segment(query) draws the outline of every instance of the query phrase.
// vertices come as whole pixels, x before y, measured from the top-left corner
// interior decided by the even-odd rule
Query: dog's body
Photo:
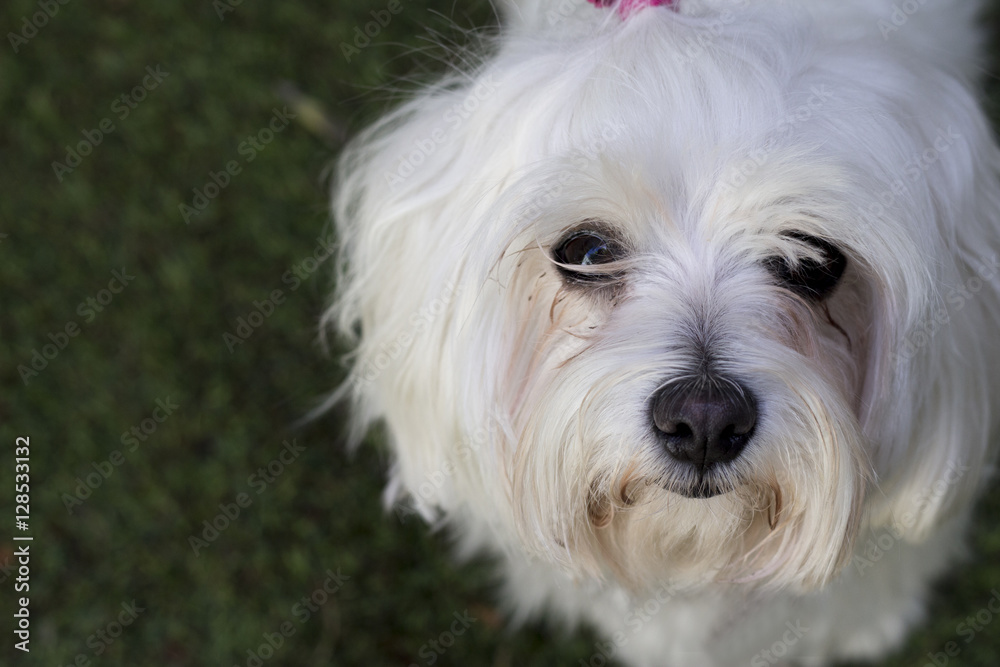
[[[598,7],[579,0],[509,0],[497,48],[478,65],[425,91],[360,137],[341,160],[334,210],[343,244],[340,296],[327,316],[349,334],[361,325],[350,389],[362,426],[384,419],[395,455],[387,497],[452,526],[463,550],[497,554],[515,617],[543,614],[596,626],[604,636],[591,665],[613,655],[633,666],[827,665],[835,659],[880,656],[897,645],[921,617],[928,584],[959,556],[972,502],[989,469],[991,440],[997,433],[1000,283],[1000,154],[973,92],[979,37],[970,0],[784,0],[683,0]]]

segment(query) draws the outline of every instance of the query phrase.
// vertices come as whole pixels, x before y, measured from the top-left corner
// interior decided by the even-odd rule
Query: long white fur
[[[598,626],[631,665],[736,665],[753,661],[797,619],[810,629],[782,657],[819,665],[844,657],[877,657],[896,645],[920,617],[927,584],[961,553],[961,531],[986,473],[998,423],[1000,154],[974,94],[979,36],[970,0],[929,0],[884,38],[890,0],[679,0],[679,11],[649,7],[626,18],[579,0],[507,0],[499,36],[472,69],[448,74],[358,137],[340,159],[333,210],[342,245],[337,299],[324,319],[357,342],[347,391],[354,402],[358,435],[375,419],[386,423],[394,457],[386,501],[410,503],[430,520],[451,523],[462,550],[496,553],[507,576],[507,601],[517,618],[542,613]],[[708,499],[690,499],[666,490],[675,479],[649,427],[648,400],[658,387],[692,372],[707,347],[726,375],[741,378],[759,398],[761,417],[752,442],[731,469],[734,491]],[[548,252],[561,235],[588,219],[616,228],[631,248],[621,289],[598,293],[566,288]],[[823,310],[776,285],[761,262],[777,254],[797,262],[812,251],[786,236],[790,230],[827,238],[849,256],[849,271]],[[658,611],[638,624],[630,613],[652,599]],[[937,143],[933,159],[912,162]]]

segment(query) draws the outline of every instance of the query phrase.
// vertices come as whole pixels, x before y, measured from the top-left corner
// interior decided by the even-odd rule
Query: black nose
[[[660,433],[666,450],[677,461],[691,464],[700,472],[706,471],[712,464],[728,462],[736,459],[752,436],[757,417],[756,402],[750,390],[736,382],[714,378],[706,378],[696,382],[685,382],[670,384],[654,393],[651,403],[651,416],[655,429]]]

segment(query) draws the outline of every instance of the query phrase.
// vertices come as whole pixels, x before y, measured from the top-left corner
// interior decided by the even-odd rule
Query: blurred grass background
[[[8,35],[0,51],[0,362],[1,515],[7,528],[0,540],[0,665],[253,665],[257,664],[296,665],[432,665],[578,665],[592,657],[595,638],[583,632],[568,637],[539,625],[508,632],[495,606],[489,563],[454,564],[446,536],[432,534],[419,520],[383,513],[379,499],[387,460],[376,433],[354,458],[341,450],[343,413],[335,411],[300,430],[293,426],[344,374],[336,355],[324,355],[316,342],[316,322],[331,290],[329,265],[311,260],[327,244],[327,183],[323,175],[336,153],[339,130],[351,134],[387,107],[400,80],[440,68],[425,25],[458,39],[445,18],[467,28],[491,23],[490,5],[403,0],[403,11],[348,63],[340,46],[388,3],[377,0],[266,2],[261,0],[182,2],[14,0],[0,7],[0,25]],[[970,563],[939,584],[928,624],[888,666],[921,665],[956,637],[958,623],[983,608],[1000,584],[1000,492],[993,491],[980,507]],[[13,651],[13,454],[15,436],[31,437],[31,654]],[[264,145],[249,144],[295,96],[294,89],[325,109],[338,127],[324,127],[302,109]],[[1000,665],[1000,620],[993,621],[949,665]],[[188,224],[181,211],[231,160],[242,168]],[[281,300],[240,345],[223,338],[277,289]],[[465,609],[478,620],[441,657],[430,647]],[[101,127],[114,127],[70,172],[67,152]],[[241,514],[209,541],[203,521],[224,525],[219,504]],[[145,610],[115,638],[118,615],[132,601]],[[294,630],[272,653],[258,649],[284,625]],[[302,452],[260,476],[293,439]],[[24,21],[46,8],[53,14],[33,33]],[[337,593],[319,595],[329,572],[341,576]],[[113,271],[133,276],[121,290]],[[992,109],[1000,94],[990,85]],[[300,602],[315,594],[312,610]]]

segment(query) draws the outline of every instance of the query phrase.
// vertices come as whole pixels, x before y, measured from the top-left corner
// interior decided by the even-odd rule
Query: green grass
[[[12,516],[13,438],[31,436],[31,654],[13,651],[13,579],[0,571],[1,665],[71,665],[81,655],[95,665],[246,665],[247,653],[283,626],[294,631],[264,665],[427,665],[420,649],[450,626],[454,613],[467,610],[478,619],[437,664],[470,665],[574,665],[591,655],[593,638],[582,632],[569,638],[538,626],[507,632],[494,604],[494,582],[488,562],[454,565],[445,536],[381,510],[380,495],[387,461],[376,433],[355,458],[342,452],[342,411],[300,429],[292,427],[344,374],[336,356],[325,356],[315,342],[316,322],[331,289],[329,266],[302,265],[323,243],[328,227],[324,173],[337,149],[302,113],[260,150],[240,146],[287,104],[275,90],[289,81],[353,132],[390,103],[379,88],[436,64],[413,50],[428,46],[424,24],[444,28],[441,12],[470,27],[490,20],[485,1],[455,11],[450,3],[411,0],[367,48],[346,61],[339,46],[387,2],[242,2],[220,18],[211,2],[69,1],[15,54],[8,41],[0,49],[0,235],[0,366],[4,387],[0,402],[2,516]],[[939,585],[929,623],[889,665],[923,665],[925,655],[955,638],[958,622],[981,608],[1000,581],[1000,493],[993,492],[980,509],[971,562]],[[991,626],[965,646],[953,665],[1000,665],[1000,626]],[[241,169],[188,225],[179,209],[233,160]],[[61,181],[51,165],[104,121],[112,130]],[[281,303],[231,352],[224,337],[277,289]],[[195,554],[189,539],[237,499],[240,516]],[[169,73],[124,117],[119,97],[143,82],[147,66]],[[133,599],[144,611],[107,647],[97,637]],[[23,17],[39,10],[35,2],[16,0],[0,8],[2,32],[21,30]],[[251,475],[279,456],[287,439],[304,448],[272,482]],[[298,601],[322,588],[328,569],[342,578],[338,591],[308,615]],[[19,371],[51,340],[66,344],[26,385]],[[111,474],[83,500],[66,507],[79,482],[102,468]],[[118,294],[104,293],[116,270],[134,276]],[[0,565],[9,560],[14,542],[0,540]],[[157,409],[157,400],[177,404],[169,416]],[[104,300],[100,313],[87,298]]]

